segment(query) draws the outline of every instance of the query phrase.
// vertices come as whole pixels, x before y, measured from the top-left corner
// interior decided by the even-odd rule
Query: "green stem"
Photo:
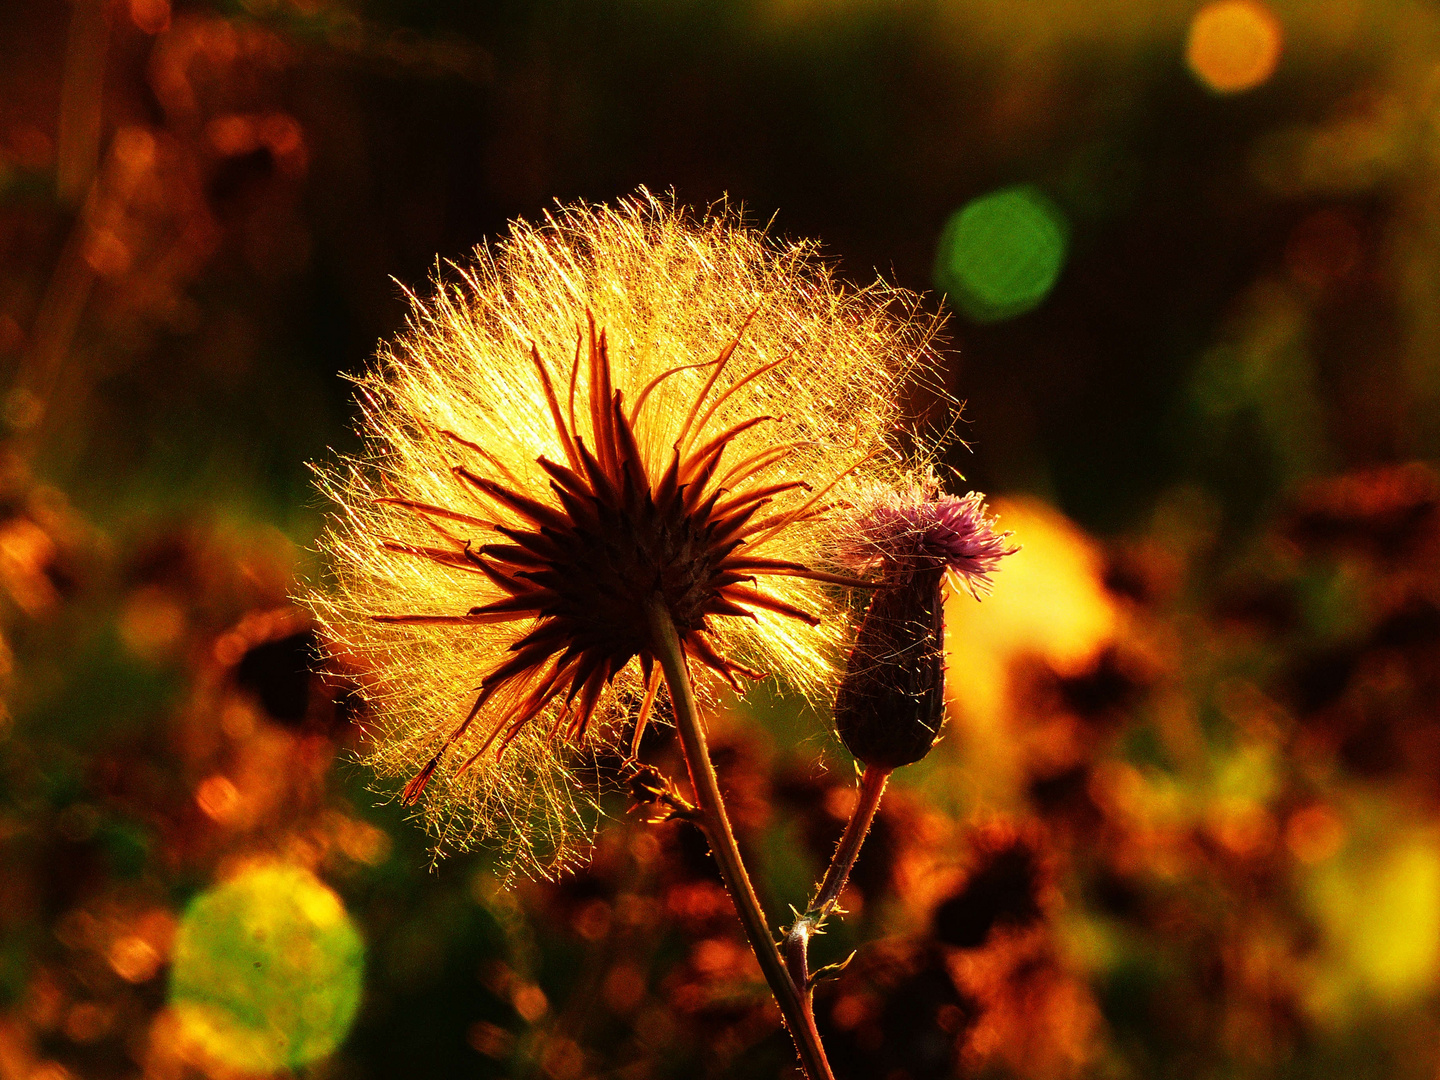
[[[794,1040],[804,1070],[809,1080],[834,1080],[810,1009],[806,1008],[803,987],[798,987],[787,971],[743,863],[723,801],[699,716],[680,640],[668,609],[658,600],[651,604],[650,615],[653,643],[667,681],[675,718],[700,813],[700,822],[752,948]]]

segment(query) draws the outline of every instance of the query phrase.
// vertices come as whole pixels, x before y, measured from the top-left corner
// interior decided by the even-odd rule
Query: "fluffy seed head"
[[[445,844],[495,837],[513,866],[545,875],[585,857],[593,815],[574,750],[593,736],[634,748],[660,687],[648,616],[657,603],[670,614],[701,687],[774,674],[805,692],[825,685],[846,627],[832,587],[846,578],[815,568],[835,543],[829,510],[897,473],[887,446],[899,384],[927,352],[935,320],[916,315],[915,297],[881,285],[854,291],[839,287],[808,244],[778,244],[722,208],[699,219],[644,193],[615,207],[568,207],[534,225],[516,222],[507,238],[414,303],[408,330],[360,382],[367,449],[360,458],[322,472],[322,484],[342,508],[324,539],[335,581],[309,598],[335,647],[366,672],[374,722],[370,761],[381,775],[409,778],[405,793]]]

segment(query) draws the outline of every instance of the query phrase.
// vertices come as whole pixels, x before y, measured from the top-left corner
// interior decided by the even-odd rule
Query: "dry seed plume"
[[[548,876],[587,855],[594,805],[577,769],[576,745],[598,737],[627,752],[637,741],[660,685],[643,612],[656,597],[668,607],[697,678],[735,685],[771,673],[805,693],[827,688],[847,626],[838,588],[849,579],[823,569],[836,545],[828,510],[854,491],[899,475],[891,445],[900,383],[926,358],[935,327],[910,294],[879,284],[860,290],[840,287],[808,243],[779,243],[723,207],[699,217],[644,192],[612,207],[565,206],[536,225],[516,221],[507,237],[415,300],[408,328],[360,382],[365,452],[322,473],[322,485],[340,508],[323,540],[334,579],[309,598],[336,649],[365,671],[373,724],[369,761],[382,777],[398,777],[443,846],[492,838],[520,871]]]

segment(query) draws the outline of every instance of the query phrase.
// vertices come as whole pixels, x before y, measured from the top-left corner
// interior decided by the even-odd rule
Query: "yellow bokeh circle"
[[[1269,7],[1257,0],[1213,0],[1196,13],[1190,24],[1186,52],[1187,65],[1200,81],[1217,93],[1235,93],[1256,87],[1269,79],[1278,65],[1283,45],[1283,28]]]

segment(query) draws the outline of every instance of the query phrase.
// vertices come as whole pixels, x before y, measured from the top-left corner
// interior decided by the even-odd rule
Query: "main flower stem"
[[[653,643],[667,681],[675,719],[700,814],[700,822],[750,943],[795,1042],[803,1069],[810,1080],[834,1080],[810,1010],[804,1002],[805,987],[795,985],[782,959],[748,875],[729,820],[701,724],[680,640],[668,609],[657,599],[649,608]]]

